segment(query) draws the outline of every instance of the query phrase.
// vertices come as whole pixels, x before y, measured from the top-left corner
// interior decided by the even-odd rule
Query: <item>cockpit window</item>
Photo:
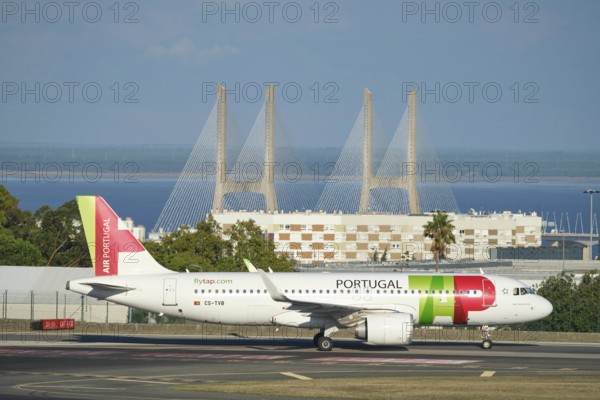
[[[531,294],[535,294],[535,292],[530,288],[526,288],[523,287],[519,288],[514,288],[513,291],[513,295],[522,295]]]

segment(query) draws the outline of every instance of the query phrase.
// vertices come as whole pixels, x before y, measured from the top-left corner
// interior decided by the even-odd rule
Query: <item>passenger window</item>
[[[517,296],[518,294],[519,296],[519,288],[514,288],[513,291],[513,295]]]
[[[520,293],[521,295],[525,295],[527,294],[527,290],[524,288],[520,288]]]

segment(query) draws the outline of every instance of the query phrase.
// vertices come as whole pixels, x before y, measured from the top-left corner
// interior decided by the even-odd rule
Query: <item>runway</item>
[[[3,336],[0,346],[0,398],[76,398],[185,399],[194,398],[217,399],[252,399],[256,396],[175,391],[171,388],[176,385],[259,380],[311,380],[327,378],[351,378],[428,376],[484,377],[505,376],[600,376],[600,344],[496,343],[492,350],[482,350],[477,342],[416,342],[407,347],[375,347],[353,339],[338,339],[332,352],[320,352],[315,349],[311,339],[199,339],[189,336],[139,336],[126,338],[109,336],[74,335],[50,342],[32,334],[9,334]]]

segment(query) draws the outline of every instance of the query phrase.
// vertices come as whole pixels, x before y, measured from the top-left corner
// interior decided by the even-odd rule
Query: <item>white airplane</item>
[[[77,293],[152,312],[204,322],[222,324],[271,325],[319,329],[313,341],[320,350],[329,351],[333,346],[331,335],[341,328],[354,328],[356,337],[376,345],[407,345],[411,343],[415,325],[458,326],[476,325],[483,327],[482,347],[488,349],[492,347],[488,327],[534,321],[548,316],[553,310],[552,304],[521,282],[507,277],[487,275],[392,273],[267,273],[246,263],[250,272],[230,273],[177,273],[160,266],[100,196],[78,196],[77,199],[96,277],[68,281],[66,288]]]

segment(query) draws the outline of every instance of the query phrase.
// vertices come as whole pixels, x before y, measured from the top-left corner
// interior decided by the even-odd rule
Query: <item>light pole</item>
[[[565,265],[565,239],[564,234],[565,236],[565,231],[563,230],[561,230],[562,238],[562,269],[564,273]]]
[[[589,189],[584,191],[583,192],[583,193],[590,194],[590,244],[589,249],[590,261],[593,261],[592,246],[593,248],[593,194],[600,193],[600,191],[596,190]]]

